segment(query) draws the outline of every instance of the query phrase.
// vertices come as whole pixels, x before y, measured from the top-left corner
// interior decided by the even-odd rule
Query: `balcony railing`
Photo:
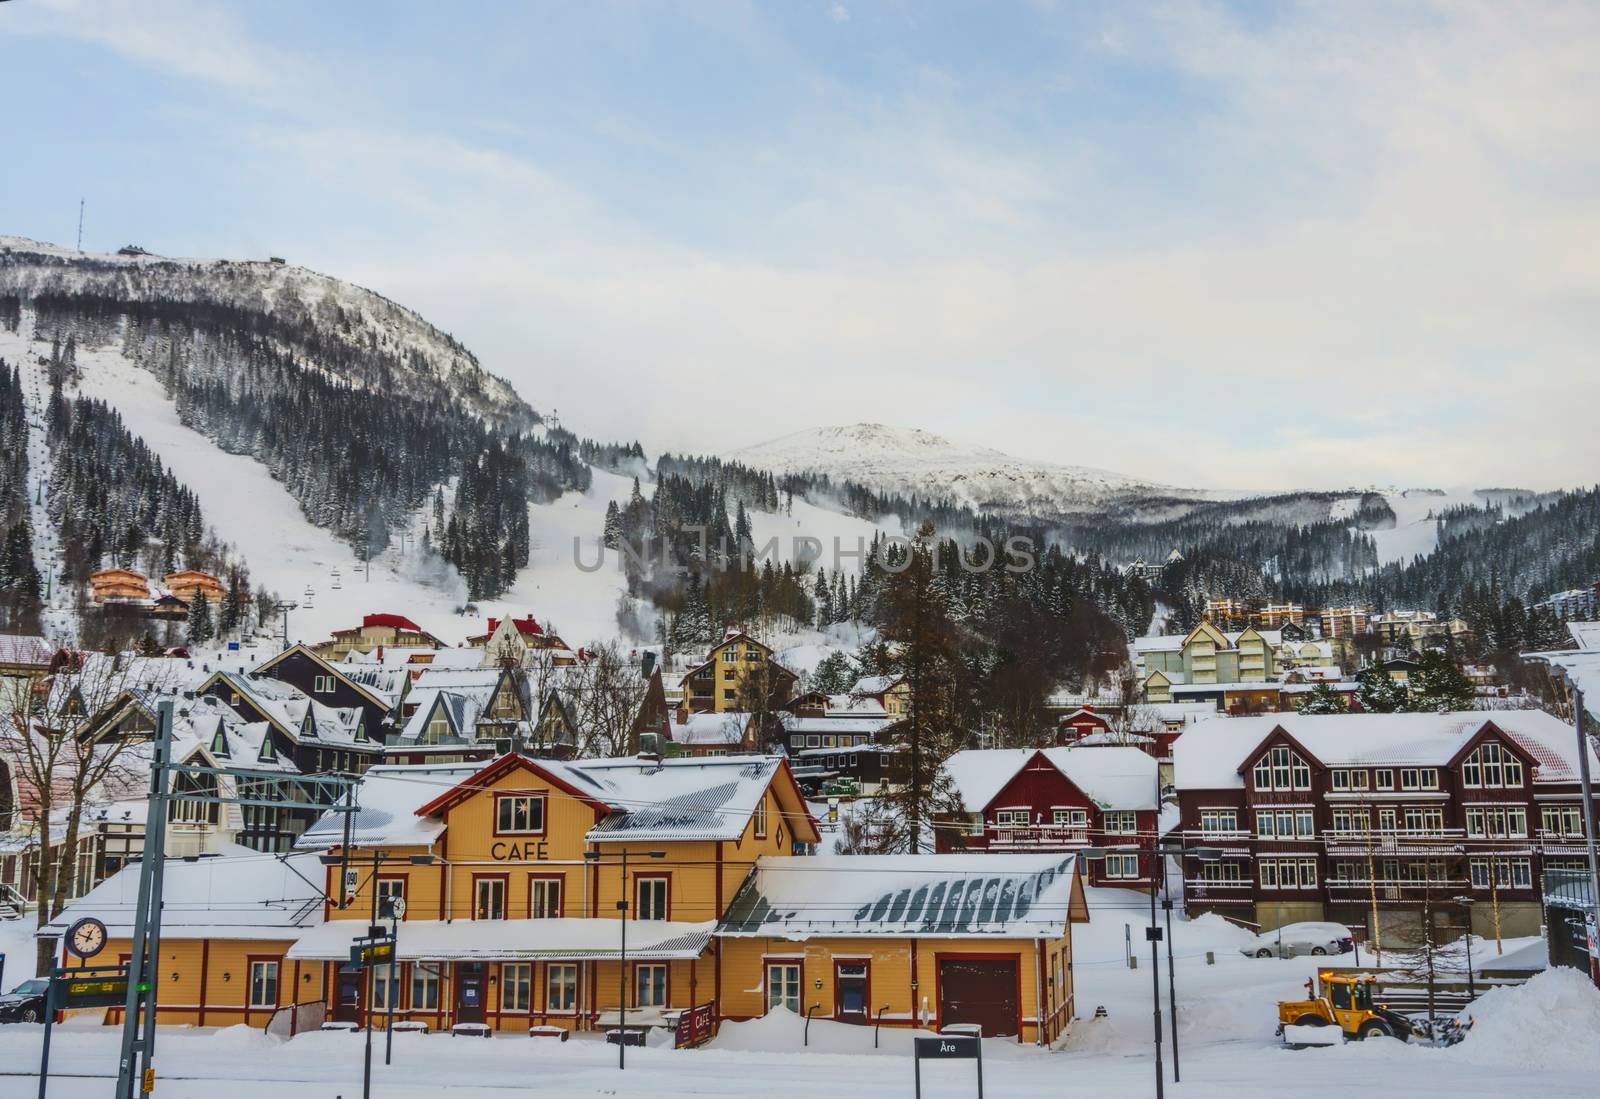
[[[1028,848],[1074,846],[1084,846],[1089,844],[1089,829],[1060,826],[1001,826],[990,829],[988,847],[992,849],[1005,847]]]

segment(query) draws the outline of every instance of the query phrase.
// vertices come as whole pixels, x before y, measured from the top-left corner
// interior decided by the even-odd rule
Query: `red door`
[[[939,959],[939,1020],[941,1027],[958,1023],[979,1025],[985,1037],[1019,1035],[1018,971],[1016,958]]]

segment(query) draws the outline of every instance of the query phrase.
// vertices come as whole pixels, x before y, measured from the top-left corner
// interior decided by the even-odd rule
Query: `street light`
[[[1455,902],[1466,910],[1467,916],[1467,923],[1465,939],[1466,943],[1466,954],[1467,976],[1470,996],[1475,999],[1476,995],[1471,954],[1471,940],[1473,931],[1472,910],[1474,897],[1463,895],[1454,898]]]
[[[1164,937],[1167,942],[1169,969],[1169,996],[1173,1045],[1174,1082],[1180,1082],[1179,1071],[1175,985],[1175,965],[1171,939],[1171,895],[1166,898],[1166,935],[1157,922],[1155,874],[1159,871],[1164,873],[1164,858],[1169,857],[1194,857],[1204,862],[1220,861],[1222,849],[1209,847],[1153,846],[1136,850],[1131,853],[1151,859],[1150,926],[1146,931],[1146,938],[1151,945],[1152,988],[1154,1015],[1154,1043],[1157,1099],[1163,1099],[1164,1089],[1161,1050],[1161,1019],[1159,989],[1159,943]],[[1075,850],[1079,857],[1091,861],[1104,860],[1112,851],[1106,848],[1088,847]]]
[[[372,875],[369,879],[372,889],[371,918],[369,929],[377,923],[379,914],[376,875],[379,867],[386,863],[406,862],[412,865],[432,865],[435,860],[432,854],[411,855],[404,857],[392,856],[386,851],[374,850],[363,857],[353,856],[347,849],[339,855],[325,854],[318,857],[321,864],[347,867],[353,864],[372,867]],[[366,984],[365,1039],[363,1089],[363,1099],[370,1099],[372,1052],[372,1002],[373,982],[371,972],[373,967],[367,966]],[[397,934],[396,941],[391,948],[390,979],[386,987],[386,1002],[389,1006],[389,1028],[387,1041],[392,1050],[392,1003],[395,993],[393,974],[395,955],[398,951]],[[340,907],[346,907],[355,900],[353,895],[346,895],[341,900]],[[344,884],[341,880],[341,893]],[[389,1056],[386,1052],[386,1065]]]
[[[628,901],[628,878],[627,871],[629,852],[625,847],[620,851],[621,897],[616,906],[620,913],[619,994],[619,1024],[618,1028],[619,1070],[625,1070],[625,1052],[627,1043],[626,1022],[627,977],[626,964],[626,930],[630,905]],[[611,857],[598,851],[584,851],[584,860],[598,863]],[[653,859],[665,859],[666,851],[650,851],[642,854]]]

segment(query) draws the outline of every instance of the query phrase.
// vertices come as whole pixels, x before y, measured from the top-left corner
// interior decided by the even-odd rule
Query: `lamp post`
[[[625,1070],[625,1052],[627,1043],[626,1020],[627,981],[626,958],[626,930],[630,905],[628,899],[628,866],[629,852],[625,846],[619,853],[621,880],[621,895],[616,907],[620,914],[620,941],[618,985],[619,989],[619,1024],[618,1028],[619,1070]],[[584,851],[584,859],[597,864],[609,858],[606,854],[598,851]],[[665,859],[666,851],[649,851],[643,853],[646,858]]]
[[[428,854],[395,857],[383,850],[374,850],[363,857],[352,855],[347,849],[339,855],[325,854],[318,859],[322,864],[346,867],[353,865],[371,867],[371,875],[368,880],[371,888],[370,928],[376,926],[379,916],[378,893],[376,876],[380,867],[386,863],[407,863],[411,865],[433,865],[435,856]],[[369,965],[365,977],[366,1009],[364,1015],[365,1040],[363,1078],[363,1099],[370,1099],[372,1056],[372,1019],[373,967]],[[389,1042],[392,1046],[392,1001],[394,996],[393,967],[394,954],[398,949],[396,924],[396,941],[392,948],[390,963],[390,979],[386,986],[386,1003],[389,1008]],[[354,902],[354,894],[345,895],[341,881],[342,907]]]
[[[1175,962],[1171,942],[1171,897],[1166,897],[1166,933],[1157,922],[1155,874],[1164,871],[1164,859],[1170,856],[1181,858],[1188,856],[1207,862],[1220,861],[1222,853],[1220,849],[1207,847],[1158,846],[1153,843],[1151,847],[1138,850],[1137,855],[1151,859],[1150,925],[1146,930],[1146,939],[1151,943],[1151,954],[1156,1092],[1157,1099],[1164,1099],[1164,1083],[1162,1069],[1162,1035],[1159,984],[1159,943],[1165,938],[1167,942],[1169,969],[1169,997],[1173,1043],[1174,1082],[1179,1082],[1175,980]],[[1102,861],[1111,852],[1104,848],[1089,847],[1077,849],[1076,854],[1085,861]]]
[[[1471,940],[1473,931],[1472,910],[1474,897],[1464,895],[1455,897],[1455,902],[1466,910],[1467,922],[1465,939],[1466,945],[1466,955],[1467,977],[1469,996],[1475,999],[1476,995],[1471,953]]]

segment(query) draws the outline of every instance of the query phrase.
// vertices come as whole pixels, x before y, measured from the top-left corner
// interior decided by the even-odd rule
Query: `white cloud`
[[[850,13],[843,3],[834,2],[827,9],[827,14],[829,19],[836,23],[841,23],[848,22],[851,18]]]
[[[1297,7],[1258,27],[1198,6],[1112,14],[1091,36],[1146,72],[1175,74],[1208,105],[1180,135],[1024,129],[1011,105],[1073,91],[1071,82],[985,86],[952,65],[897,96],[862,97],[814,72],[796,79],[810,94],[756,138],[713,137],[692,148],[619,112],[595,127],[706,165],[703,193],[658,193],[636,208],[558,162],[401,127],[254,129],[259,166],[302,210],[305,237],[292,252],[416,307],[579,432],[604,437],[639,435],[650,448],[721,450],[825,421],[886,420],[948,432],[1031,457],[1117,469],[1169,483],[1248,488],[1388,483],[1561,485],[1600,479],[1600,441],[1591,424],[1600,389],[1591,354],[1600,336],[1600,147],[1600,11],[1469,5],[1422,9]],[[220,17],[202,31],[206,51],[139,39],[104,42],[123,54],[227,86],[272,78],[268,56]],[[684,224],[709,206],[710,231]]]

